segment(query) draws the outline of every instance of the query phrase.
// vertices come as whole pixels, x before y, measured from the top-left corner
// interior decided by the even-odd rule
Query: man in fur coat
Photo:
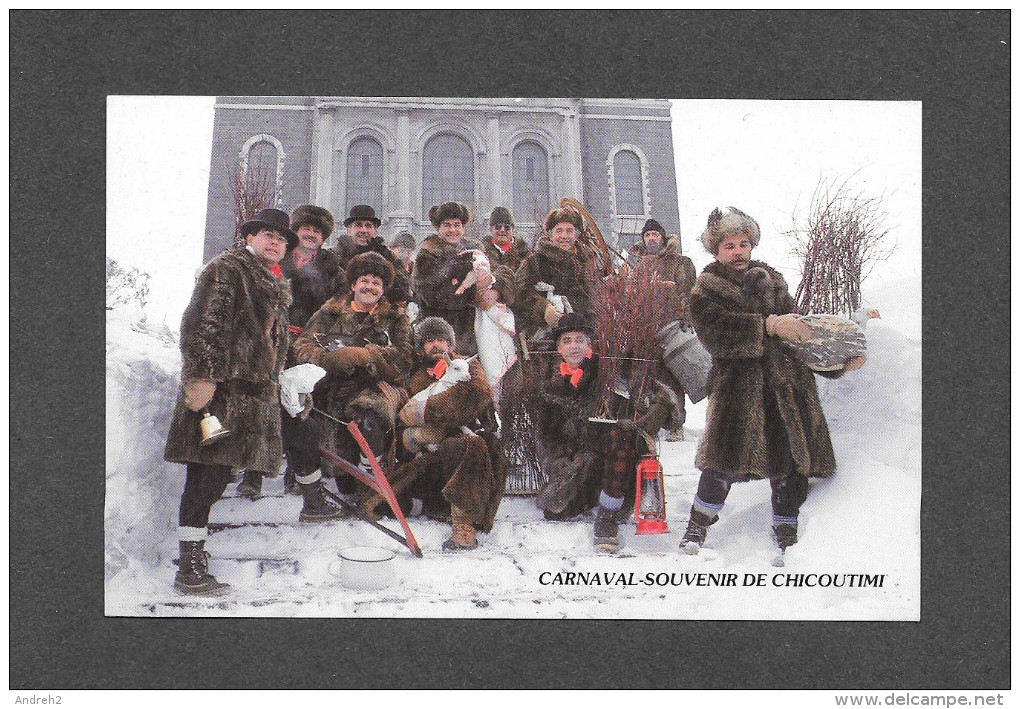
[[[349,292],[332,297],[313,315],[292,346],[297,363],[313,363],[325,369],[328,374],[316,385],[313,395],[316,405],[338,420],[357,422],[377,459],[392,462],[395,420],[404,396],[394,385],[406,378],[412,362],[412,331],[404,310],[393,306],[383,294],[393,283],[393,265],[378,253],[366,252],[351,258],[344,277],[351,286]],[[304,454],[292,461],[304,500],[300,521],[316,522],[339,518],[343,513],[324,494],[319,466],[337,478],[338,492],[353,497],[357,487],[353,479],[319,458],[318,447],[320,440],[339,456],[368,468],[370,462],[344,427],[329,419],[312,417],[302,435]]]
[[[290,213],[290,229],[298,235],[298,245],[288,252],[280,264],[285,278],[290,279],[292,299],[289,311],[290,331],[294,337],[299,334],[308,320],[342,284],[343,278],[338,257],[330,250],[321,248],[324,241],[330,237],[334,228],[334,217],[327,209],[313,205],[300,205]],[[238,493],[253,500],[261,496],[263,474],[258,471],[247,471],[237,489]],[[290,451],[294,444],[295,429],[299,426],[298,419],[292,417],[281,408],[281,419],[284,451],[289,460],[295,454]],[[285,486],[288,491],[299,492],[292,468],[289,464],[285,474]],[[274,476],[277,471],[265,471]]]
[[[689,330],[691,326],[689,312],[690,294],[696,279],[696,270],[691,259],[681,253],[679,236],[671,235],[665,239],[661,224],[650,218],[644,225],[641,244],[636,245],[632,253],[632,277],[641,281],[645,279],[654,280],[665,286],[665,296],[672,323]],[[683,441],[683,425],[686,417],[683,386],[667,367],[662,367],[662,375],[666,384],[675,392],[678,416],[669,423],[666,441]]]
[[[453,534],[442,546],[447,551],[469,550],[477,547],[476,530],[489,532],[505,487],[505,474],[490,388],[483,368],[477,359],[471,360],[463,378],[446,388],[440,382],[453,362],[466,361],[452,355],[457,339],[451,326],[439,317],[427,317],[418,323],[416,337],[418,364],[406,383],[410,398],[400,413],[400,422],[407,427],[403,437],[408,445],[418,451],[398,468],[396,476],[414,499],[413,507],[422,506],[438,517],[449,506]],[[420,431],[426,438],[414,438]]]
[[[623,515],[625,496],[633,500],[637,457],[650,450],[639,430],[653,437],[670,416],[671,400],[660,385],[654,384],[645,396],[612,396],[609,412],[601,412],[601,389],[598,385],[598,357],[592,350],[593,330],[579,313],[568,313],[562,317],[553,333],[561,362],[542,382],[538,423],[541,464],[549,479],[535,500],[548,520],[564,521],[597,506],[593,534],[596,548],[613,553],[619,549],[618,520]],[[588,418],[607,414],[618,417],[616,424],[590,422]]]
[[[351,208],[349,216],[345,220],[345,233],[341,235],[336,246],[332,250],[339,260],[342,275],[352,258],[362,253],[373,251],[381,255],[393,264],[395,269],[393,282],[385,294],[391,305],[397,307],[406,306],[410,299],[410,281],[404,270],[400,267],[398,259],[386,245],[383,239],[377,232],[381,222],[370,205],[356,205]],[[342,283],[335,291],[339,293],[348,291],[351,283]]]
[[[421,318],[433,316],[446,320],[454,329],[459,354],[469,356],[477,353],[474,329],[476,306],[487,308],[496,302],[491,275],[482,278],[465,289],[461,288],[474,269],[474,256],[470,250],[481,251],[481,245],[472,240],[465,239],[465,228],[472,218],[468,207],[458,202],[447,202],[430,208],[429,218],[438,233],[429,236],[422,243],[415,261],[413,289]]]
[[[681,549],[695,555],[705,541],[708,527],[717,520],[732,482],[769,478],[772,490],[773,534],[781,551],[797,542],[798,512],[807,495],[809,476],[831,477],[836,467],[832,446],[812,370],[794,358],[782,340],[801,342],[813,336],[810,327],[797,319],[796,305],[781,274],[763,262],[751,260],[751,251],[759,243],[760,231],[755,219],[732,207],[713,210],[701,240],[716,260],[704,269],[691,295],[691,313],[698,336],[713,358],[712,384],[705,431],[696,456],[696,465],[702,472]],[[864,365],[863,356],[849,360],[842,370],[818,373],[833,378]]]
[[[583,218],[577,211],[568,207],[552,210],[546,217],[544,234],[537,243],[534,251],[525,258],[515,275],[515,290],[514,309],[518,333],[523,332],[530,340],[555,328],[565,312],[577,312],[592,322],[594,314],[594,292],[596,280],[593,251],[577,241],[583,231]],[[549,299],[545,286],[553,286],[553,298]]]
[[[181,550],[174,587],[184,594],[219,595],[229,588],[208,573],[208,557],[204,549],[210,508],[221,496],[231,478],[232,469],[278,471],[282,459],[278,376],[284,367],[289,342],[287,309],[290,303],[289,289],[279,265],[288,248],[296,246],[299,237],[289,228],[288,214],[276,209],[264,209],[240,227],[247,246],[230,248],[209,262],[202,271],[181,324],[182,382],[165,447],[165,460],[187,464],[187,476],[180,504],[178,534]],[[231,434],[206,446],[201,445],[200,422],[206,410],[217,418]]]
[[[513,286],[513,275],[527,256],[532,252],[520,237],[516,235],[514,221],[508,209],[504,207],[497,207],[492,210],[489,220],[489,235],[483,242],[484,251],[489,261],[491,269],[497,280],[493,285],[498,301],[509,305],[513,304],[514,291]]]

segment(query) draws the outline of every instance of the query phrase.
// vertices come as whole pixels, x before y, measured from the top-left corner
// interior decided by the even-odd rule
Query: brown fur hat
[[[575,209],[568,207],[556,209],[549,212],[546,218],[544,226],[546,232],[551,231],[557,223],[565,222],[573,224],[580,234],[584,229],[584,225],[582,215]]]
[[[335,221],[331,212],[325,208],[313,205],[299,205],[292,210],[290,217],[290,229],[296,232],[303,225],[309,225],[317,228],[322,232],[324,240],[329,238],[335,227]]]
[[[443,318],[436,316],[431,316],[423,319],[415,326],[415,344],[417,349],[421,350],[428,341],[436,339],[443,339],[447,341],[451,350],[455,347],[455,333],[453,327]]]
[[[388,260],[377,252],[370,251],[358,255],[351,259],[346,270],[346,282],[350,288],[361,275],[377,275],[383,282],[384,288],[389,289],[392,285],[394,277],[394,268]]]
[[[467,206],[459,202],[450,201],[432,207],[429,211],[429,218],[434,227],[438,229],[442,222],[449,219],[457,219],[466,225],[471,221],[471,214]]]
[[[515,225],[510,211],[506,207],[497,206],[492,211],[489,218],[490,227],[502,224],[508,225],[512,227]]]
[[[706,228],[701,237],[702,242],[706,250],[714,255],[717,254],[719,245],[724,238],[733,234],[744,234],[749,238],[752,248],[756,247],[760,240],[760,229],[758,224],[752,217],[733,207],[716,207],[709,216]]]

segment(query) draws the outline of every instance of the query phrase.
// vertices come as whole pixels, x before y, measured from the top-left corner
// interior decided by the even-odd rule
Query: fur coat
[[[216,391],[207,409],[231,432],[230,436],[207,447],[200,446],[200,414],[185,407],[182,387],[178,394],[165,449],[165,459],[171,462],[221,465],[276,474],[282,462],[278,377],[284,366],[289,341],[287,308],[291,302],[287,280],[278,279],[243,247],[233,247],[208,263],[199,276],[191,301],[184,313],[181,326],[182,381],[205,379],[216,382]]]
[[[694,286],[696,278],[696,270],[691,259],[683,255],[679,249],[679,239],[675,237],[670,239],[661,251],[654,255],[646,255],[642,244],[635,246],[634,254],[638,254],[638,247],[642,247],[640,257],[636,259],[633,268],[633,277],[641,279],[649,275],[661,282],[669,284],[667,297],[669,313],[676,313],[672,320],[678,320],[685,326],[689,325],[689,309],[690,293]]]
[[[431,316],[441,317],[453,327],[456,339],[455,350],[459,355],[470,356],[477,352],[474,333],[476,288],[471,286],[458,296],[455,291],[472,269],[472,258],[470,254],[462,254],[464,250],[481,248],[477,242],[463,241],[458,245],[450,244],[436,233],[423,240],[415,261],[413,289],[420,312],[419,319]]]
[[[766,335],[764,321],[766,315],[797,312],[782,274],[762,262],[752,260],[744,273],[716,261],[707,266],[698,279],[691,296],[691,312],[698,337],[712,356],[711,387],[705,431],[696,456],[696,466],[703,471],[711,470],[733,481],[768,478],[785,474],[775,462],[789,457],[779,448],[787,443],[795,474],[828,477],[835,472],[835,460],[827,425],[819,399],[813,371],[794,358],[778,337]]]
[[[500,441],[497,436],[491,390],[481,363],[476,359],[469,364],[470,379],[455,384],[444,392],[429,397],[422,413],[420,423],[442,428],[446,435],[436,451],[423,453],[401,465],[396,474],[400,488],[416,481],[421,494],[441,495],[448,503],[470,513],[476,527],[486,532],[490,530],[506,485],[506,470]],[[412,397],[436,381],[423,363],[407,379],[407,392]],[[477,431],[478,435],[467,434],[460,429],[461,425]]]
[[[515,295],[513,281],[513,275],[527,256],[531,253],[530,249],[520,237],[515,237],[509,248],[505,252],[493,242],[491,236],[483,242],[484,251],[489,260],[492,273],[496,279],[493,288],[498,292],[500,301],[512,306]]]
[[[546,326],[544,314],[548,302],[544,293],[535,290],[535,285],[541,281],[555,287],[554,295],[565,295],[574,312],[582,313],[592,323],[594,312],[594,295],[596,278],[593,252],[578,242],[570,252],[557,247],[546,237],[541,237],[534,250],[522,263],[515,275],[515,291],[514,310],[518,332],[524,332],[529,338]]]
[[[328,374],[317,384],[313,394],[315,406],[344,421],[359,420],[365,411],[374,411],[393,430],[396,414],[403,401],[402,392],[394,386],[405,378],[412,364],[412,329],[403,308],[394,308],[384,296],[371,314],[352,309],[353,294],[332,297],[314,314],[293,344],[293,355],[298,363],[310,362],[326,369]],[[327,420],[322,422],[323,444],[341,455],[350,455],[346,430]],[[363,365],[350,360],[359,355],[367,355],[367,362]],[[324,461],[324,472],[335,475],[336,471]],[[379,456],[384,451],[374,451]]]
[[[344,276],[339,258],[334,251],[320,248],[315,257],[301,268],[296,267],[293,257],[293,251],[289,251],[287,255],[281,262],[284,277],[291,280],[292,302],[289,313],[291,325],[303,328],[311,316],[330,298],[337,294],[343,286]]]

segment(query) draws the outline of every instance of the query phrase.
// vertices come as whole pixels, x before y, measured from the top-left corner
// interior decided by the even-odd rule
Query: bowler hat
[[[552,332],[553,340],[557,341],[562,334],[569,332],[583,332],[593,337],[594,330],[582,314],[576,312],[572,312],[563,315]]]
[[[345,220],[344,225],[349,226],[352,222],[368,220],[373,222],[377,228],[382,223],[377,217],[373,207],[366,205],[356,205],[351,208],[349,217]]]
[[[263,229],[275,230],[286,236],[289,250],[295,248],[299,240],[295,232],[290,229],[290,216],[280,209],[268,208],[259,211],[253,218],[242,223],[240,230],[241,235],[245,237],[250,234],[254,234]]]

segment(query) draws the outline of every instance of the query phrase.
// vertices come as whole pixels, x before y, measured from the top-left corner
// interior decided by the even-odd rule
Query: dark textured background
[[[11,283],[10,688],[543,687],[1005,688],[1009,686],[1009,64],[1009,12],[765,12],[334,13],[218,12],[15,12],[10,13]],[[105,103],[107,94],[232,95],[252,94],[923,100],[924,454],[922,524],[922,621],[906,623],[190,619],[174,620],[105,618],[103,614],[104,347]]]

